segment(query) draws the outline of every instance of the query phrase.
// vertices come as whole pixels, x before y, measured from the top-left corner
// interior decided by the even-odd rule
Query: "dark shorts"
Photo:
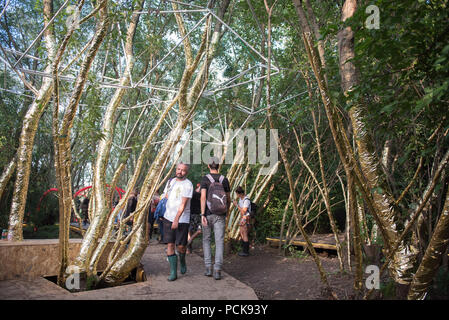
[[[172,223],[172,222],[164,218],[163,221],[163,242],[166,243],[174,243],[177,245],[181,245],[185,246],[187,244],[188,236],[189,224],[187,223],[178,223],[178,228],[174,230],[171,229]]]
[[[199,230],[201,230],[201,216],[198,214],[191,214],[190,217],[190,223],[189,228],[190,232],[195,232]]]

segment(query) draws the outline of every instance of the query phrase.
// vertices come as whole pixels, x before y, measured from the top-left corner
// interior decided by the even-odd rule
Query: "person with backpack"
[[[226,217],[229,210],[231,200],[230,197],[230,187],[228,179],[224,176],[218,173],[219,165],[219,160],[215,157],[211,157],[208,162],[208,166],[210,173],[203,177],[201,183],[201,221],[203,228],[203,246],[204,260],[206,271],[205,276],[214,276],[215,280],[221,280],[221,271],[223,263],[225,229]],[[215,262],[212,275],[211,240],[212,229],[213,230],[215,239]]]
[[[182,163],[178,163],[176,170],[176,178],[172,179],[168,182],[164,191],[167,199],[165,211],[163,218],[163,224],[164,242],[167,243],[167,258],[169,262],[170,270],[169,281],[173,281],[177,279],[177,269],[178,257],[175,251],[175,244],[179,253],[180,269],[181,274],[185,274],[187,270],[186,261],[186,249],[189,226],[190,218],[190,203],[193,192],[193,186],[190,180],[186,178],[189,170],[189,165]]]
[[[245,257],[249,256],[249,235],[248,237],[250,227],[251,211],[251,202],[249,198],[245,194],[244,189],[240,186],[238,186],[235,191],[238,198],[238,203],[234,199],[234,205],[239,211],[241,217],[240,220],[240,233],[241,239],[242,251],[237,254],[240,256]]]

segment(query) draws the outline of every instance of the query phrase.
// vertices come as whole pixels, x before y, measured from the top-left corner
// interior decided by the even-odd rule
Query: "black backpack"
[[[211,182],[208,189],[206,202],[210,212],[217,215],[225,215],[227,212],[227,198],[226,193],[224,190],[223,184],[224,176],[220,175],[218,183],[210,174],[205,175]]]
[[[258,206],[257,204],[253,202],[247,197],[245,198],[251,201],[250,202],[249,214],[251,218],[255,218],[256,214],[257,214]]]

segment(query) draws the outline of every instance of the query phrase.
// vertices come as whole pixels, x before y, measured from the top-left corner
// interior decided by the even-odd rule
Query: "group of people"
[[[158,219],[161,224],[159,228],[161,235],[160,242],[167,244],[166,253],[170,268],[169,281],[177,280],[178,260],[181,274],[185,274],[187,270],[186,259],[186,253],[190,250],[193,239],[201,233],[203,234],[202,240],[205,266],[205,276],[213,277],[217,280],[221,279],[221,273],[223,262],[226,214],[228,214],[231,202],[229,179],[219,173],[219,160],[212,156],[208,162],[209,173],[202,178],[201,183],[197,185],[195,191],[192,183],[187,177],[190,168],[189,164],[179,163],[176,168],[176,177],[171,179],[167,183],[159,201],[164,201],[165,211],[162,218],[157,215],[157,198],[152,204],[149,215],[150,240],[155,219]],[[234,202],[241,216],[240,223],[240,232],[242,240],[242,251],[238,255],[249,256],[249,245],[248,232],[250,220],[250,210],[251,202],[246,196],[242,187],[238,187],[235,192],[239,200]],[[211,239],[214,232],[215,246],[215,261],[212,265]]]

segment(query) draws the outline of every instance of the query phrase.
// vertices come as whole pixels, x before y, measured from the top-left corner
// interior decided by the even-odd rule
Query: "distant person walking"
[[[201,183],[201,218],[203,230],[203,243],[204,261],[206,269],[205,276],[212,276],[211,241],[211,235],[213,229],[215,240],[215,261],[213,275],[216,280],[221,279],[221,271],[223,263],[224,244],[225,226],[226,216],[229,210],[230,204],[230,187],[228,179],[218,173],[219,165],[219,160],[215,157],[211,157],[208,162],[208,167],[211,172],[203,177]]]
[[[192,243],[195,238],[201,233],[201,219],[200,215],[201,211],[201,184],[198,182],[197,187],[193,192],[193,195],[191,201],[191,207],[190,222],[188,238],[187,249],[187,253],[192,253],[193,248],[192,247]]]
[[[81,207],[81,211],[83,220],[83,226],[87,225],[88,221],[89,223],[88,215],[89,201],[90,201],[88,197],[84,198],[80,206]]]
[[[129,198],[128,199],[126,210],[124,215],[123,218],[124,219],[128,217],[136,210],[138,198],[138,190],[136,189],[134,189],[131,193]],[[133,224],[133,217],[125,223],[129,226],[129,229],[131,229]],[[127,231],[130,232],[130,230]]]
[[[168,194],[165,213],[163,218],[164,238],[164,242],[167,243],[167,256],[170,267],[170,274],[167,280],[172,281],[177,280],[177,269],[178,257],[175,252],[175,244],[179,253],[180,267],[181,274],[185,274],[187,270],[186,261],[186,248],[190,218],[190,203],[193,192],[193,186],[190,180],[186,178],[189,170],[189,165],[181,163],[176,167],[176,178],[169,181],[164,190],[164,194]]]
[[[155,218],[154,214],[156,210],[156,208],[160,198],[158,192],[156,191],[153,196],[151,201],[148,216],[148,226],[149,244],[151,241],[154,228]]]
[[[249,198],[245,194],[244,189],[240,186],[238,186],[235,191],[238,198],[238,203],[234,199],[234,204],[239,211],[240,215],[240,232],[242,247],[242,251],[238,253],[239,256],[243,256],[245,257],[249,255],[249,238],[248,236],[250,224],[250,210],[251,202]]]

